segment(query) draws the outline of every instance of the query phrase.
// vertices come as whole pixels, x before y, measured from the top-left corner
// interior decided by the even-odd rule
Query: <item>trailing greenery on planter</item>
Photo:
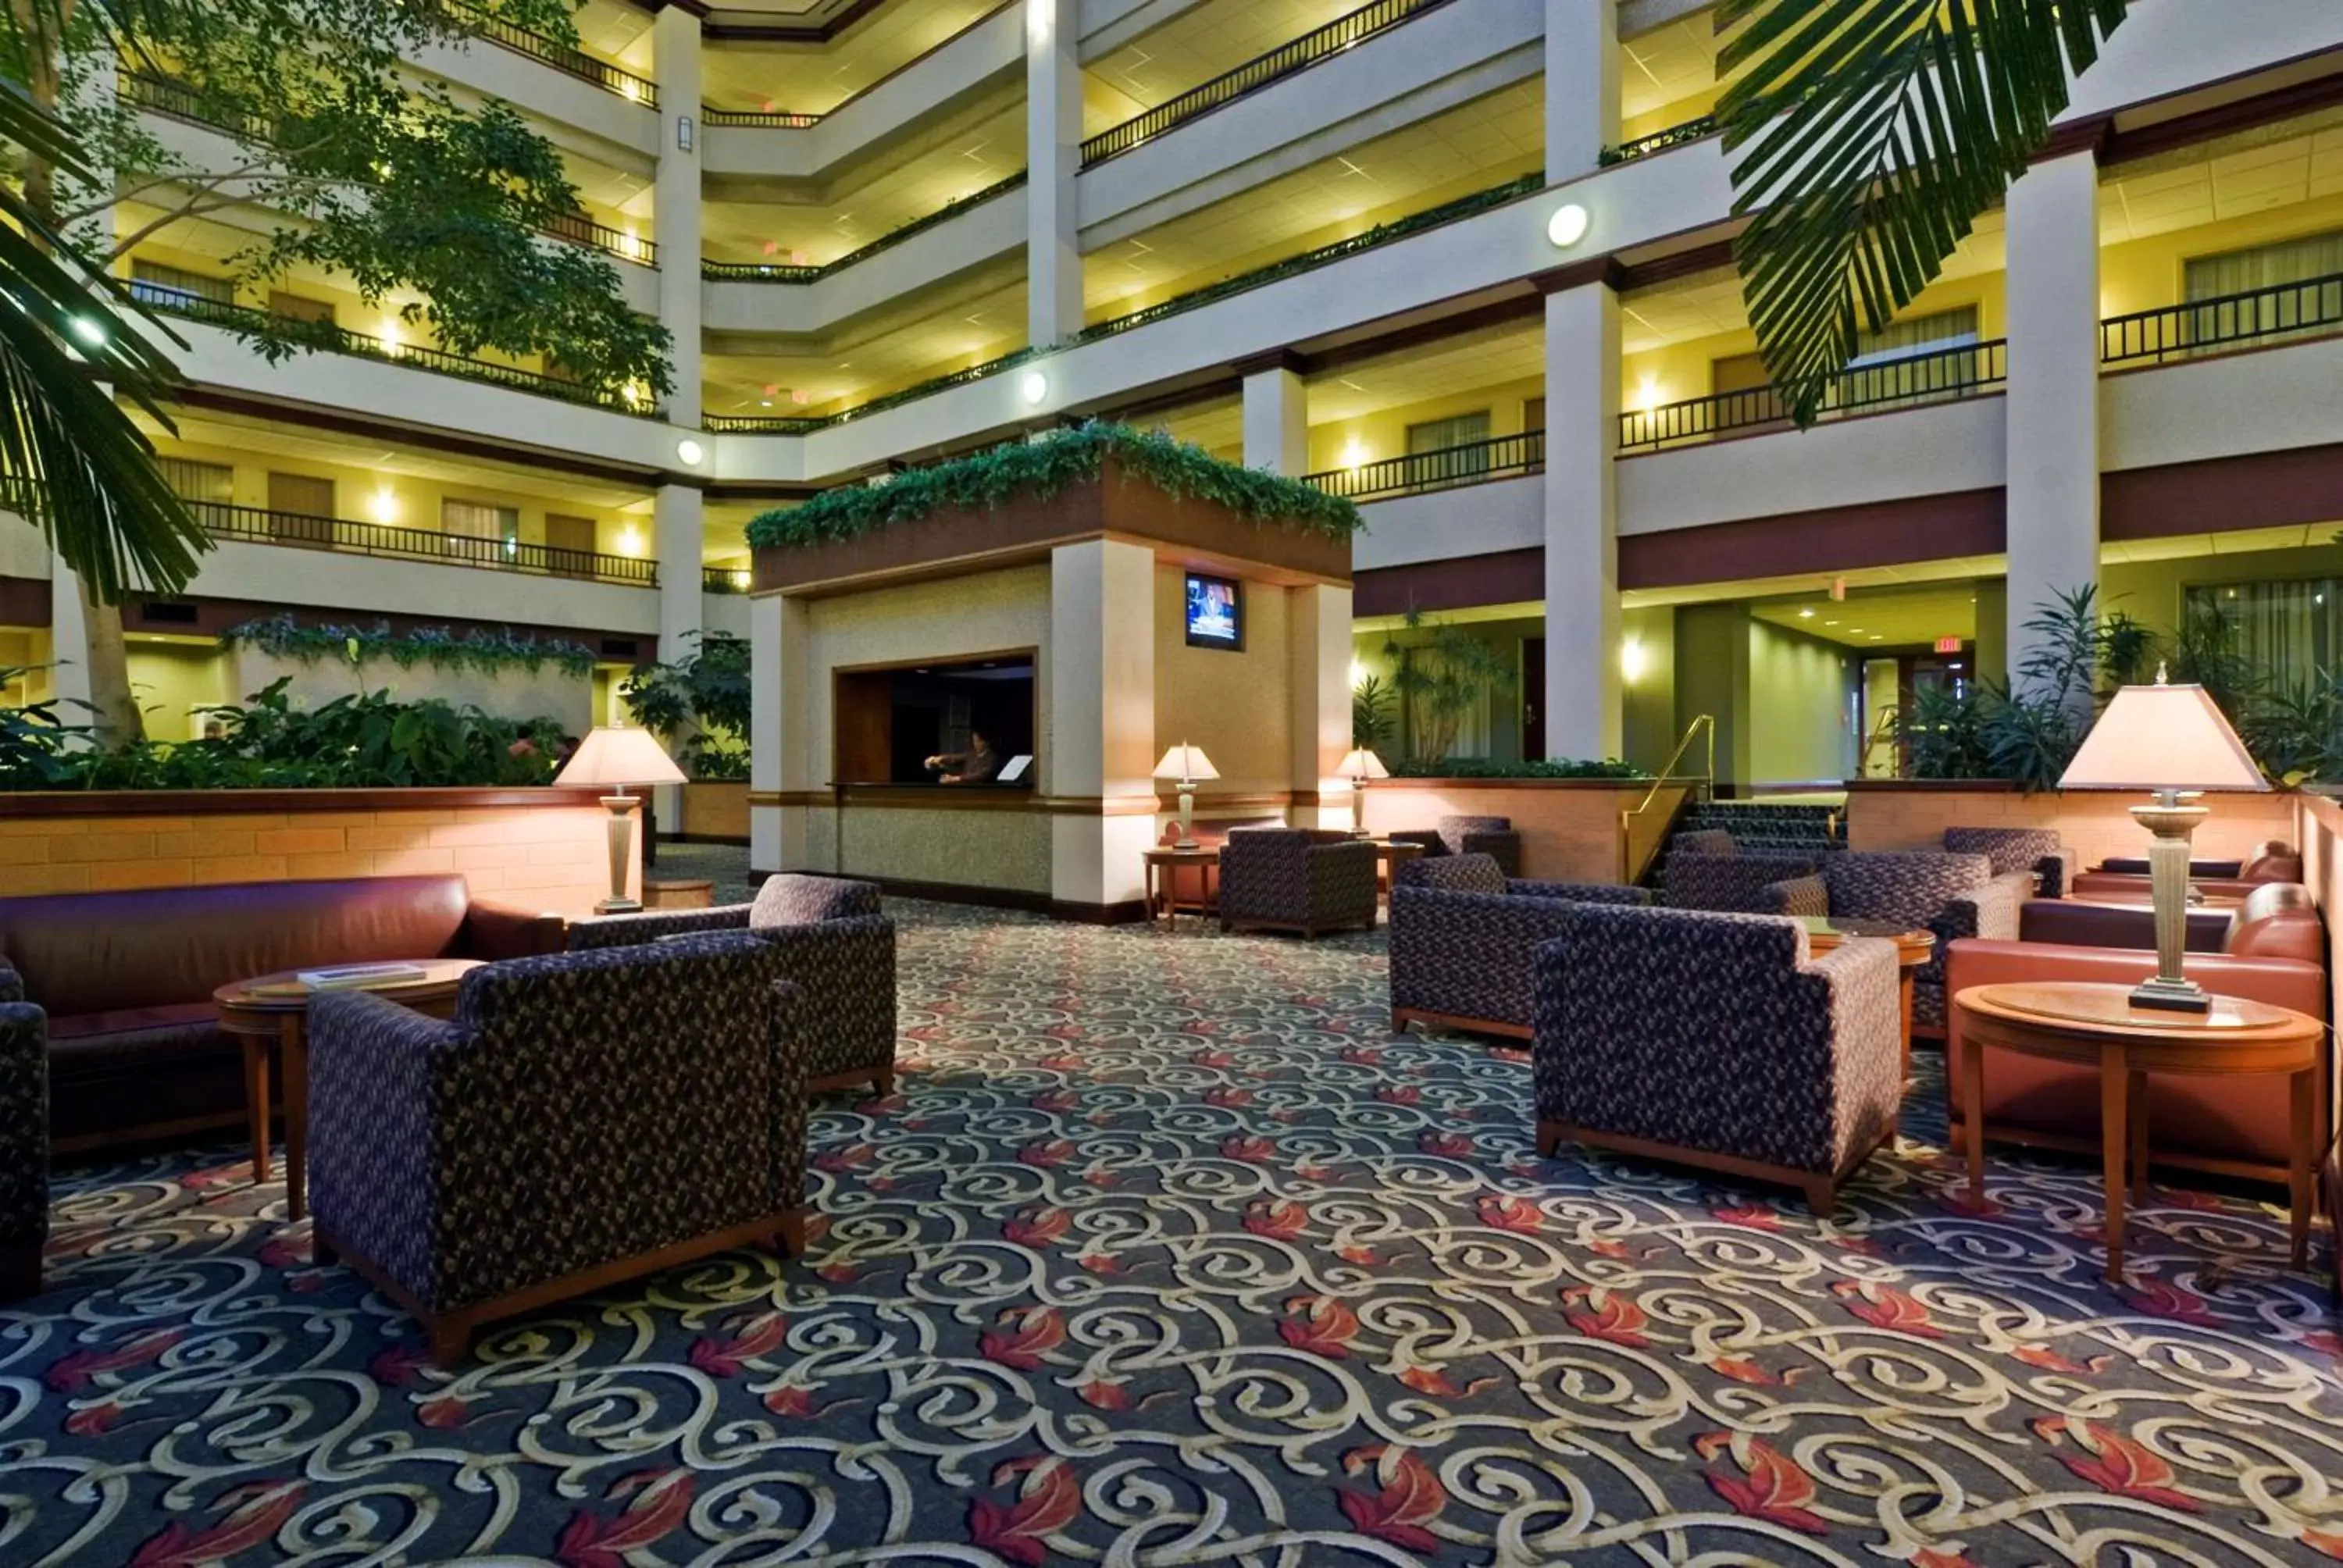
[[[1393,778],[1424,778],[1470,779],[1541,779],[1643,780],[1651,776],[1644,770],[1621,759],[1531,759],[1511,760],[1471,758],[1409,759],[1390,766]]]
[[[202,709],[206,738],[176,744],[144,740],[107,750],[92,745],[90,727],[71,722],[55,702],[0,709],[0,790],[538,786],[552,781],[563,727],[554,719],[506,719],[437,699],[400,703],[385,691],[341,697],[310,709],[294,706],[285,677],[239,704]],[[0,685],[24,672],[0,669]]]
[[[404,669],[418,667],[492,673],[518,668],[536,675],[549,666],[572,678],[584,678],[591,675],[598,656],[585,645],[498,629],[473,628],[459,635],[448,628],[422,628],[407,633],[394,632],[386,621],[371,627],[302,624],[287,612],[239,624],[223,632],[218,639],[224,648],[249,648],[307,665],[331,659],[356,667],[386,660]]]
[[[833,488],[794,508],[768,512],[750,521],[747,536],[752,546],[799,548],[855,538],[879,528],[910,523],[944,509],[991,509],[1013,499],[1048,499],[1068,487],[1100,477],[1110,455],[1120,464],[1126,480],[1147,483],[1178,498],[1207,500],[1259,524],[1346,539],[1361,526],[1356,506],[1299,481],[1217,460],[1202,449],[1159,434],[1144,434],[1120,425],[1093,423],[1036,441],[1008,443],[958,460],[899,475],[885,483]]]
[[[632,719],[674,749],[678,736],[684,736],[677,759],[695,782],[743,782],[749,779],[750,759],[746,739],[751,709],[750,647],[747,639],[721,632],[703,632],[698,652],[672,663],[647,662],[635,666],[619,692]]]

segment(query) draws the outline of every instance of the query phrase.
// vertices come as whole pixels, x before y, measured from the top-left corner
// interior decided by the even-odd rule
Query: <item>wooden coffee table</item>
[[[297,1220],[306,1215],[307,1013],[314,993],[298,983],[296,971],[283,971],[229,983],[214,990],[213,999],[220,1030],[239,1038],[243,1048],[256,1181],[266,1181],[269,1171],[271,1090],[270,1044],[277,1045],[281,1060],[288,1217]],[[391,986],[366,988],[372,993],[435,1017],[450,1016],[462,977],[483,960],[433,959],[397,960],[426,971],[422,979]]]
[[[1883,939],[1896,943],[1899,967],[1899,990],[1904,1076],[1909,1079],[1913,1025],[1913,1000],[1916,970],[1928,963],[1934,953],[1935,933],[1924,928],[1907,928],[1896,922],[1847,917],[1813,916],[1796,917],[1807,930],[1810,953],[1828,952],[1851,938]]]
[[[1143,850],[1147,916],[1151,925],[1160,917],[1167,928],[1176,926],[1176,915],[1182,907],[1193,910],[1201,920],[1208,919],[1216,908],[1220,850],[1214,847],[1186,849],[1161,846]],[[1177,896],[1177,870],[1190,866],[1198,869],[1202,887],[1202,903],[1182,904]]]
[[[2324,1024],[2289,1009],[2241,999],[2215,996],[2209,1014],[2134,1009],[2127,985],[2046,981],[1966,988],[1954,1000],[1967,1015],[1963,1086],[1967,1112],[1967,1167],[1972,1201],[1983,1198],[1983,1055],[1987,1047],[2096,1067],[2100,1070],[2107,1280],[2122,1282],[2126,1170],[2145,1195],[2147,1162],[2146,1081],[2149,1072],[2207,1075],[2280,1072],[2290,1079],[2289,1181],[2293,1267],[2305,1264],[2312,1201],[2312,1117]]]
[[[1377,851],[1380,889],[1386,893],[1394,885],[1401,867],[1409,861],[1422,858],[1427,851],[1426,845],[1410,840],[1368,839]]]

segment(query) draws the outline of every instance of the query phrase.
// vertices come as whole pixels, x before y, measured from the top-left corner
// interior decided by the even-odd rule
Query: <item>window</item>
[[[156,466],[167,487],[183,500],[198,505],[232,505],[234,473],[232,466],[176,457],[158,457]]]
[[[1031,768],[1013,779],[999,777],[1013,758],[1031,753],[1037,729],[1035,662],[1030,650],[985,658],[834,671],[834,779],[849,783],[936,783],[951,774],[972,783],[1033,784]],[[951,759],[931,768],[930,758]]]
[[[227,306],[234,304],[234,285],[230,280],[153,262],[134,259],[132,270],[133,284],[146,287],[133,287],[134,297],[145,297],[149,303],[179,304],[196,299]]]
[[[2328,333],[2343,315],[2343,230],[2191,259],[2185,262],[2185,301],[2201,307],[2188,312],[2182,324],[2186,342],[2209,347],[2247,340]]]
[[[2227,648],[2266,669],[2280,689],[2319,680],[2319,671],[2332,669],[2343,656],[2343,579],[2316,578],[2251,583],[2192,586],[2184,592],[2185,623],[2195,630],[2217,616]]]
[[[446,498],[441,502],[441,528],[447,534],[510,543],[518,540],[518,508]]]
[[[1920,358],[1947,350],[1974,346],[1978,340],[1978,310],[1973,305],[1895,322],[1885,328],[1859,334],[1856,354],[1829,398],[1835,406],[1876,408],[1902,406],[1959,390],[1976,379],[1975,356]]]
[[[1490,413],[1486,409],[1438,420],[1412,424],[1406,427],[1406,451],[1410,457],[1421,459],[1409,465],[1411,487],[1435,487],[1468,481],[1485,474],[1489,468]]]
[[[2191,259],[2185,262],[2184,296],[2188,302],[2343,274],[2343,230]]]
[[[591,518],[548,513],[545,520],[546,538],[551,570],[561,575],[592,575],[597,538],[596,523]]]

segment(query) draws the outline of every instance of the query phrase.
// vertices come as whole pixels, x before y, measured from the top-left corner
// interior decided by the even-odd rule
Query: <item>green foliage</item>
[[[1632,780],[1648,779],[1646,771],[1620,759],[1436,759],[1416,758],[1403,760],[1391,768],[1392,776],[1401,778],[1612,779]]]
[[[1395,693],[1376,676],[1369,673],[1352,689],[1353,749],[1378,749],[1390,734]]]
[[[2032,648],[2012,682],[1978,681],[1960,697],[1943,688],[1918,691],[1900,719],[1898,729],[1911,778],[2010,779],[2028,792],[2055,789],[2100,709],[2117,686],[2135,679],[2154,651],[2155,635],[2126,611],[2100,611],[2095,587],[2057,592],[2025,623]]]
[[[1795,420],[1809,426],[1856,350],[1859,323],[1881,329],[1934,280],[1977,217],[2001,200],[2069,101],[2069,80],[2095,64],[2103,40],[2127,18],[2127,0],[1724,0],[1717,9],[1718,78],[1730,82],[1715,110],[1732,164],[1735,213],[1753,216],[1735,246],[1764,363]]]
[[[702,633],[698,651],[676,662],[637,664],[619,692],[632,719],[674,749],[680,736],[679,763],[693,779],[709,782],[746,780],[750,759],[746,740],[751,709],[750,655],[748,639],[719,632]]]
[[[75,748],[75,729],[56,723],[51,705],[0,709],[0,789],[146,789],[530,786],[550,783],[562,727],[553,719],[509,720],[436,699],[404,704],[382,691],[337,698],[311,710],[295,707],[288,694],[289,678],[280,678],[240,705],[203,710],[206,727],[217,723],[218,737],[176,743],[141,741],[115,749]]]
[[[1418,640],[1403,642],[1397,631],[1387,640],[1383,652],[1394,665],[1393,687],[1406,715],[1410,759],[1418,763],[1444,765],[1453,749],[1457,734],[1463,721],[1480,711],[1490,696],[1512,689],[1517,677],[1510,656],[1452,621],[1429,621],[1412,607],[1403,618],[1403,632]]]
[[[550,666],[577,679],[590,677],[596,659],[594,651],[581,644],[538,638],[510,631],[473,628],[459,635],[448,628],[421,628],[407,633],[394,632],[385,621],[367,627],[301,624],[289,611],[238,624],[221,634],[219,641],[226,649],[247,645],[277,657],[312,665],[329,658],[356,667],[386,660],[403,669],[423,667],[492,673],[518,668],[535,674]]]
[[[916,521],[941,509],[993,509],[1012,499],[1048,499],[1066,488],[1099,477],[1110,455],[1121,465],[1126,481],[1144,482],[1173,497],[1212,501],[1262,527],[1273,526],[1346,539],[1361,526],[1356,506],[1292,479],[1219,461],[1196,447],[1118,425],[1092,423],[1035,441],[1009,443],[956,460],[900,475],[883,483],[830,489],[797,508],[764,513],[749,524],[748,538],[752,546],[801,548]]]

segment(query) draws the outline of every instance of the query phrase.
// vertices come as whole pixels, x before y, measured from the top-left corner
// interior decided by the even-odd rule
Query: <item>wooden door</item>
[[[330,520],[337,516],[337,488],[333,478],[270,471],[267,476],[271,533],[277,538],[331,543]]]
[[[1525,759],[1543,759],[1545,756],[1544,692],[1545,681],[1544,657],[1546,640],[1543,637],[1524,638],[1522,644],[1523,666],[1521,686],[1523,699],[1522,726],[1522,757]]]

